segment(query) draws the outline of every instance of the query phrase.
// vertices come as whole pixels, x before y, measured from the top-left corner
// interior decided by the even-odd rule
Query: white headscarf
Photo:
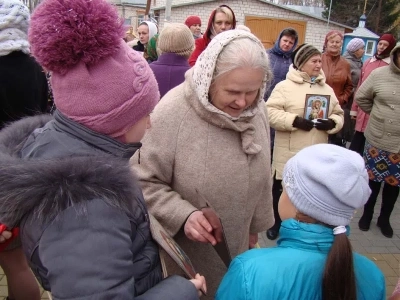
[[[149,30],[149,42],[150,40],[153,36],[157,34],[158,30],[157,25],[152,22],[148,21],[145,21],[141,22],[139,26],[143,24],[146,24],[148,26]]]
[[[205,50],[201,54],[197,60],[195,65],[193,68],[193,78],[196,88],[196,93],[201,102],[207,110],[223,115],[232,120],[236,120],[242,118],[246,118],[254,116],[258,110],[258,104],[264,102],[263,96],[265,91],[267,78],[267,73],[260,90],[259,97],[252,106],[248,107],[239,117],[233,117],[217,108],[209,102],[209,92],[213,76],[209,76],[214,73],[214,72],[219,55],[226,45],[235,39],[247,38],[251,39],[259,45],[261,53],[265,53],[265,60],[269,59],[260,40],[251,33],[243,30],[227,30],[215,36]]]

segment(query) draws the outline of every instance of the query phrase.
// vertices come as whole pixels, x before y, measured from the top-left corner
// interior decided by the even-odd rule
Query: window
[[[131,19],[129,18],[125,18],[124,21],[124,25],[131,25]]]
[[[138,23],[137,24],[137,28],[144,20],[144,14],[139,14],[141,15],[137,15]]]
[[[374,54],[376,41],[370,40],[368,40],[366,44],[365,51],[365,55],[370,56],[372,56]]]

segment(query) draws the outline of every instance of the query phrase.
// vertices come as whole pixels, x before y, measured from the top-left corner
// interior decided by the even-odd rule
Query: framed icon
[[[304,118],[313,121],[311,120],[322,119],[328,119],[329,108],[330,102],[330,95],[307,94],[306,95],[304,113]]]

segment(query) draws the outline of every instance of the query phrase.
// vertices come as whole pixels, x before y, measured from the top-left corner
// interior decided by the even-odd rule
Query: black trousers
[[[280,197],[282,193],[282,180],[278,180],[274,175],[272,191],[273,201],[273,209],[274,213],[275,223],[272,228],[276,230],[279,230],[280,226],[282,221],[279,215],[278,209],[278,205]]]
[[[399,195],[400,188],[398,186],[394,186],[384,183],[382,194],[382,202],[380,214],[379,218],[381,222],[385,223],[390,221],[389,220],[395,204]],[[369,218],[367,219],[372,220],[374,209],[381,186],[381,182],[370,181],[369,182],[369,186],[372,192],[367,202],[364,207],[363,217]]]
[[[362,156],[364,151],[365,143],[366,140],[363,132],[355,131],[353,138],[350,145],[349,149],[358,153]]]

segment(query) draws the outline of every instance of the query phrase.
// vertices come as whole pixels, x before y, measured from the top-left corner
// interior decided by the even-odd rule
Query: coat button
[[[387,133],[387,137],[388,135],[390,138],[391,134],[392,133]]]
[[[396,93],[394,90],[392,94],[395,95]]]
[[[393,109],[395,108],[394,105],[391,105],[390,108]]]
[[[392,121],[393,120],[389,119],[389,123],[392,123]]]

